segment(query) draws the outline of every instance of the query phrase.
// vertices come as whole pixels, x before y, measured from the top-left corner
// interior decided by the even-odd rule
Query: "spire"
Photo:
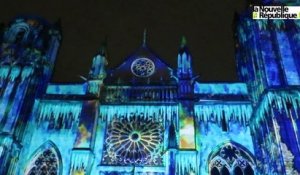
[[[184,53],[189,54],[189,51],[187,47],[187,40],[185,36],[182,36],[180,43],[179,53],[182,54]]]
[[[56,28],[59,32],[63,32],[62,31],[61,18],[58,18],[54,24],[55,30]]]
[[[187,42],[186,37],[184,36],[182,36],[181,41],[181,48],[185,47]]]
[[[107,43],[107,36],[105,36],[105,38],[101,45],[100,49],[99,54],[103,56],[108,56],[106,55]]]
[[[143,34],[143,46],[145,47],[146,46],[147,34],[147,29],[145,27]]]

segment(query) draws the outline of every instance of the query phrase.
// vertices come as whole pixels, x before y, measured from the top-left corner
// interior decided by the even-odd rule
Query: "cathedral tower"
[[[235,30],[236,42],[236,58],[240,80],[246,82],[249,90],[250,96],[254,106],[254,110],[250,124],[252,133],[254,137],[255,152],[258,163],[258,171],[262,174],[299,174],[300,170],[300,139],[299,129],[300,125],[299,112],[299,102],[300,98],[299,94],[300,76],[300,59],[299,50],[300,46],[299,29],[299,24],[298,20],[284,20],[280,19],[260,20],[252,19],[252,8],[237,17]],[[264,1],[263,4],[277,4],[284,5],[288,3],[284,2]]]
[[[16,158],[21,147],[20,139],[22,139],[25,126],[34,103],[34,99],[42,95],[45,91],[46,86],[51,76],[54,63],[61,39],[59,24],[51,25],[41,19],[33,17],[22,17],[14,19],[4,30],[1,36],[2,40],[0,48],[0,105],[0,161],[0,174],[11,174],[14,169]]]

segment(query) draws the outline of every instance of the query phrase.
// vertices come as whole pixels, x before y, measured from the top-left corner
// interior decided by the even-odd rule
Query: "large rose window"
[[[162,161],[161,157],[163,138],[163,131],[161,122],[152,120],[145,117],[130,115],[132,116],[128,118],[118,119],[114,119],[109,125],[107,131],[106,144],[106,148],[104,153],[103,162],[105,164],[109,164],[126,165],[130,164],[139,165],[161,165]]]

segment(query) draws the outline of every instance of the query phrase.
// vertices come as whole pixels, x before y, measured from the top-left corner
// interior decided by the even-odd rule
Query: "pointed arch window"
[[[22,20],[18,20],[20,21],[17,21],[13,24],[10,26],[9,30],[5,33],[5,37],[6,41],[10,42],[11,43],[18,43],[22,42],[26,40],[30,32],[30,28],[28,24]]]
[[[251,166],[249,165],[245,168],[244,173],[247,175],[254,175],[254,172]]]
[[[243,173],[242,169],[238,166],[234,168],[234,175],[243,175]]]
[[[209,174],[212,175],[254,175],[254,161],[253,157],[245,148],[238,144],[237,144],[229,142],[224,144],[217,150],[219,151],[214,152],[210,155],[209,162]]]
[[[26,175],[60,175],[61,157],[58,151],[58,150],[52,142],[47,142],[42,146],[38,149],[30,161],[26,169],[25,174]]]
[[[23,40],[26,33],[26,31],[22,29],[21,29],[16,33],[15,38],[15,43],[21,43]]]
[[[218,169],[219,168],[213,167],[211,171],[210,175],[220,175],[220,173]]]
[[[224,166],[221,171],[221,174],[224,175],[230,175],[228,168]]]

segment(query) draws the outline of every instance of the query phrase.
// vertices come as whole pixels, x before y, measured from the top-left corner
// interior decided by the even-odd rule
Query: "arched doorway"
[[[25,175],[61,175],[61,166],[62,168],[61,156],[58,149],[57,148],[52,141],[47,141],[47,142],[38,148],[33,155],[29,161],[26,168]]]
[[[254,175],[254,172],[255,162],[251,153],[245,148],[239,144],[232,142],[226,142],[228,143],[224,143],[217,147],[217,149],[211,153],[209,157],[208,162],[209,175]]]

